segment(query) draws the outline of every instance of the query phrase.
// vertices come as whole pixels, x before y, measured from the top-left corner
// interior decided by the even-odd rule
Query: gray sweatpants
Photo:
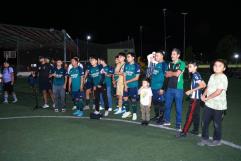
[[[63,85],[61,86],[53,85],[53,91],[55,103],[55,108],[58,109],[63,109],[65,106],[65,90]]]

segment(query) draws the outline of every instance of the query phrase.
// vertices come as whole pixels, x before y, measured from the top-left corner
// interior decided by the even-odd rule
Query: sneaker
[[[104,116],[107,117],[109,113],[108,109],[106,112],[105,110]]]
[[[52,106],[54,109],[56,107],[54,103]]]
[[[48,104],[44,104],[42,107],[42,108],[46,109],[44,108],[49,108],[49,105]]]
[[[176,131],[178,132],[182,132],[181,126],[180,125],[176,127]]]
[[[122,116],[122,118],[127,118],[132,116],[131,112],[125,112]]]
[[[209,144],[211,142],[209,140],[201,139],[201,141],[196,144],[199,146],[204,146]]]
[[[59,112],[59,110],[58,109],[54,109],[54,112]]]
[[[117,115],[118,114],[122,114],[123,113],[121,108],[120,108],[113,114]]]
[[[14,103],[15,103],[19,100],[16,99],[11,102]]]
[[[213,147],[214,146],[218,146],[222,145],[222,144],[220,140],[215,140],[213,141],[208,143],[207,146]]]
[[[66,109],[62,109],[61,112],[66,112]]]
[[[101,106],[99,106],[99,110],[101,111],[105,109]]]
[[[73,106],[72,110],[76,110],[77,108],[77,106]]]
[[[123,114],[124,113],[126,112],[126,109],[124,105],[121,109]]]
[[[171,123],[169,122],[165,122],[164,121],[163,126],[167,126],[167,127],[171,126]]]
[[[84,115],[83,111],[78,111],[80,112],[76,115],[74,116],[81,117]]]
[[[82,109],[85,110],[89,110],[91,108],[87,105]]]
[[[108,111],[111,112],[112,110],[112,108],[108,108]]]
[[[96,115],[99,115],[101,113],[98,111],[94,111],[95,116]]]
[[[76,116],[77,115],[80,113],[80,110],[77,110],[72,114]]]
[[[133,113],[132,119],[133,121],[137,120],[137,114],[135,113]]]

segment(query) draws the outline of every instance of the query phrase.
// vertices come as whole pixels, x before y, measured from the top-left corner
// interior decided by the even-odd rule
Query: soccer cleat
[[[91,108],[87,105],[82,109],[85,110],[89,110]]]
[[[105,110],[104,116],[107,117],[109,113],[108,109],[106,112]]]
[[[77,108],[77,106],[73,106],[72,110],[76,110]]]
[[[15,103],[19,100],[16,99],[14,99],[12,103]]]
[[[135,113],[133,113],[132,119],[133,121],[137,120],[137,114]]]
[[[132,116],[131,112],[125,112],[122,116],[122,118],[127,118]]]
[[[123,113],[120,107],[114,114],[122,114]]]
[[[112,110],[112,108],[108,108],[108,111],[111,112]]]
[[[163,126],[167,126],[167,127],[171,126],[171,123],[169,122],[165,122],[164,121]]]
[[[80,113],[80,110],[77,110],[72,114],[76,116],[77,115]]]
[[[96,115],[99,115],[101,113],[98,111],[94,111],[95,116]]]
[[[99,110],[101,111],[105,109],[101,106],[99,106]]]
[[[2,102],[5,104],[8,104],[8,101],[6,100]]]
[[[42,107],[42,108],[46,109],[44,108],[49,108],[49,105],[48,104],[44,104]]]
[[[59,112],[59,110],[58,109],[54,109],[54,112]]]
[[[81,117],[84,115],[83,111],[81,111],[76,115],[74,116]]]

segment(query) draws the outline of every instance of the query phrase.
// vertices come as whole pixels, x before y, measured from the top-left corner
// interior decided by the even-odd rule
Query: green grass
[[[162,160],[171,161],[176,160],[181,161],[202,160],[209,161],[218,160],[237,161],[241,160],[241,151],[224,145],[215,148],[203,147],[198,147],[196,144],[200,138],[193,136],[189,136],[183,139],[178,139],[174,138],[175,132],[151,127],[143,127],[139,125],[126,123],[101,120],[77,119],[55,118],[33,118],[29,119],[0,120],[0,161],[13,161],[17,160],[32,161],[38,161],[42,160],[51,161],[74,161],[78,160],[85,161],[109,161],[127,161]],[[45,110],[41,109],[33,111],[34,103],[34,98],[31,94],[31,91],[23,79],[18,80],[16,89],[19,100],[18,104],[10,104],[6,105],[0,104],[0,117],[23,116],[31,116],[35,115],[48,116],[52,115],[57,116],[70,116],[72,111],[70,110],[71,102],[68,98],[68,111],[65,113],[55,113],[49,109]],[[239,84],[240,80],[229,79],[228,106],[228,113],[223,122],[223,139],[241,145],[241,118],[240,99],[238,94],[241,89]],[[188,102],[184,101],[184,106],[183,119],[185,116]],[[172,114],[172,122],[175,123],[175,110],[173,107]],[[115,116],[111,115],[112,118],[120,118],[120,116]],[[210,137],[212,131],[210,127]]]

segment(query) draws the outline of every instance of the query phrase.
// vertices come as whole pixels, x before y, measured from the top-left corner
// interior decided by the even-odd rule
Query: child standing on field
[[[144,79],[142,82],[142,86],[141,87],[138,91],[138,93],[140,96],[140,105],[142,117],[142,121],[141,124],[144,125],[148,125],[150,120],[150,113],[152,98],[152,91],[150,87],[148,79]]]
[[[193,61],[194,62],[189,62],[188,66],[188,70],[191,75],[191,89],[185,92],[186,95],[190,97],[190,101],[189,106],[186,117],[186,121],[181,133],[177,133],[177,137],[185,137],[187,134],[192,123],[193,123],[193,130],[190,132],[193,134],[198,135],[199,126],[200,120],[200,105],[201,99],[202,89],[206,87],[206,85],[201,76],[197,71],[198,66],[197,62]]]
[[[219,59],[214,62],[213,68],[214,74],[212,74],[208,82],[207,88],[201,98],[202,101],[205,102],[205,106],[203,115],[202,132],[202,138],[198,145],[201,146],[207,145],[208,146],[217,146],[221,145],[221,134],[222,136],[221,128],[223,115],[227,109],[227,100],[226,93],[228,86],[228,80],[224,72],[227,67],[226,63],[223,60]],[[214,127],[213,141],[209,141],[209,125],[211,121],[213,121]]]

